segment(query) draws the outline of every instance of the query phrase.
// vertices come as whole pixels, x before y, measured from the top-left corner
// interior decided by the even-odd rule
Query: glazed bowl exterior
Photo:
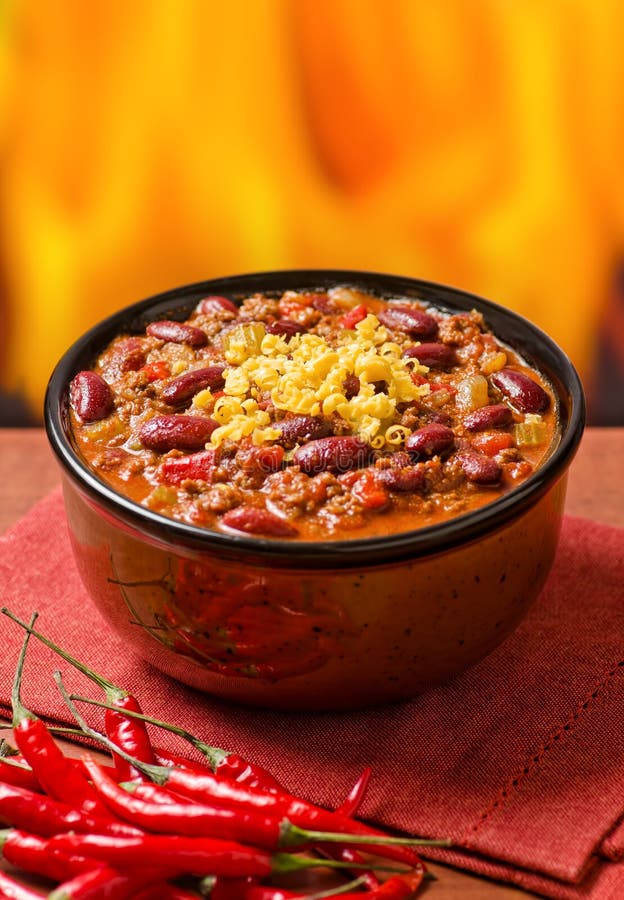
[[[178,289],[132,306],[102,322],[70,348],[53,372],[46,399],[46,425],[50,442],[61,463],[68,524],[78,570],[93,601],[133,650],[164,672],[192,686],[237,702],[278,709],[319,710],[361,707],[409,698],[455,675],[486,656],[514,630],[540,592],[554,558],[562,518],[567,472],[582,434],[585,404],[578,376],[561,350],[533,325],[502,307],[450,288],[401,277],[349,271],[315,270],[261,273],[214,280]],[[560,435],[543,464],[522,485],[488,505],[444,523],[384,537],[324,542],[290,542],[210,531],[168,519],[118,494],[87,468],[75,448],[69,423],[68,385],[75,373],[91,364],[116,333],[142,331],[148,322],[161,317],[184,319],[203,296],[219,294],[234,298],[260,292],[323,288],[342,283],[384,296],[412,296],[449,311],[480,310],[493,332],[545,375],[558,398]]]

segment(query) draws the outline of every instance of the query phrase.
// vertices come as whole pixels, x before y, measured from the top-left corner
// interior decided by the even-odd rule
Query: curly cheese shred
[[[279,438],[279,431],[271,426],[269,414],[258,406],[258,398],[268,392],[276,409],[295,414],[326,417],[337,414],[346,422],[352,432],[380,447],[388,443],[396,446],[410,433],[395,422],[397,405],[415,400],[429,392],[429,384],[416,385],[411,377],[412,373],[427,373],[427,368],[418,364],[416,360],[403,358],[400,346],[388,340],[387,332],[375,315],[370,314],[353,329],[343,330],[334,346],[319,335],[299,334],[287,339],[281,336],[255,331],[252,342],[241,327],[229,335],[225,353],[226,360],[233,366],[225,371],[224,395],[215,401],[213,417],[220,423],[207,446],[217,446],[227,439],[236,441],[251,435],[254,444],[259,445]],[[360,385],[358,393],[348,399],[343,389],[348,376],[357,376]],[[386,388],[377,394],[375,382],[385,381]]]

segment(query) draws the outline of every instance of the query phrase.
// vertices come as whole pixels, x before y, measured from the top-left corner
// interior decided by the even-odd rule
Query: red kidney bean
[[[203,314],[209,314],[226,311],[238,316],[239,308],[230,300],[222,296],[213,295],[202,299],[196,308],[198,313]]]
[[[313,293],[307,295],[311,300],[311,306],[318,311],[324,314],[333,314],[338,308],[336,302],[326,293]]]
[[[163,320],[155,322],[149,324],[146,329],[146,333],[152,336],[168,342],[187,344],[194,347],[200,347],[206,345],[208,341],[206,333],[199,328],[187,324],[174,321]]]
[[[113,394],[109,385],[99,374],[88,370],[83,370],[74,377],[70,385],[70,403],[78,418],[83,422],[94,422],[103,419],[112,412],[114,404]]]
[[[143,367],[146,361],[147,350],[142,339],[137,337],[131,337],[118,343],[115,348],[114,355],[115,363],[120,372],[136,371]]]
[[[205,481],[210,483],[216,467],[216,451],[211,449],[206,451],[196,453],[190,456],[168,458],[164,460],[158,472],[159,480],[169,484],[179,485],[187,479]]]
[[[454,445],[455,436],[451,428],[439,423],[430,423],[412,433],[406,440],[406,449],[411,455],[430,457],[434,455],[439,455],[451,449]]]
[[[419,466],[407,465],[405,466],[394,466],[387,468],[378,470],[377,475],[382,484],[390,490],[403,493],[409,493],[418,492],[424,490],[426,486],[425,474],[423,469]]]
[[[287,449],[292,449],[298,444],[325,437],[331,433],[331,428],[325,420],[305,415],[298,415],[273,423],[272,427],[280,431],[280,435],[276,440],[281,446]]]
[[[399,468],[413,465],[412,464],[412,459],[409,453],[404,450],[393,452],[389,458],[391,462],[393,467]]]
[[[427,410],[425,413],[426,422],[431,423],[437,423],[449,426],[452,424],[452,418],[449,414],[442,411],[434,410]]]
[[[513,419],[511,411],[505,404],[496,404],[482,407],[474,411],[465,417],[463,424],[470,431],[481,431],[509,425]]]
[[[268,510],[247,506],[240,506],[225,513],[221,518],[220,523],[227,528],[255,535],[262,535],[280,537],[293,537],[298,534],[298,530],[288,522]]]
[[[265,325],[266,331],[271,334],[277,334],[286,337],[290,337],[306,331],[305,326],[291,319],[286,318],[282,318]]]
[[[210,437],[213,431],[218,427],[218,423],[212,419],[195,416],[176,414],[156,416],[143,423],[139,431],[139,438],[146,448],[161,452],[166,452],[173,449],[186,450],[190,451],[202,449]]]
[[[404,356],[410,358],[416,358],[421,364],[431,368],[445,368],[450,367],[456,364],[457,360],[454,348],[446,344],[433,342],[435,343],[421,343],[420,345],[408,347],[404,352]]]
[[[215,365],[185,372],[166,385],[161,394],[162,399],[170,405],[179,405],[187,402],[199,391],[206,388],[213,390],[222,390],[225,384],[223,373],[226,367],[222,365]]]
[[[457,458],[464,474],[467,480],[474,483],[486,485],[498,483],[502,475],[502,467],[492,458],[472,451],[466,450],[458,453]]]
[[[407,333],[414,337],[431,337],[438,331],[438,323],[434,317],[414,307],[399,305],[392,305],[379,312],[377,317],[382,324],[390,328]]]
[[[499,389],[515,408],[524,413],[539,413],[548,407],[550,399],[546,391],[530,377],[523,373],[510,368],[504,368],[492,374],[490,379],[492,384]]]
[[[363,467],[369,463],[371,455],[371,448],[366,442],[359,438],[351,436],[333,436],[311,441],[296,450],[292,461],[310,476],[323,471],[344,472],[351,469]]]

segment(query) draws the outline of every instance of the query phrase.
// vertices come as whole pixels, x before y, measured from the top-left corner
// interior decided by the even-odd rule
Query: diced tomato
[[[209,450],[182,457],[172,457],[164,460],[158,472],[159,480],[177,486],[187,479],[211,482],[216,466],[216,455],[214,450]]]
[[[259,471],[269,473],[276,472],[281,469],[284,457],[284,448],[278,445],[267,445],[256,447],[250,446],[241,448],[237,453],[236,460],[243,470],[247,472]]]
[[[338,480],[344,485],[351,488],[360,477],[360,472],[356,470],[352,470],[343,473],[338,476]]]
[[[502,450],[513,446],[513,439],[511,435],[505,432],[483,432],[472,437],[472,444],[480,451],[488,456],[494,456]]]
[[[453,395],[457,394],[457,388],[451,385],[444,382],[430,382],[430,388],[431,392],[435,392],[443,390],[448,392],[449,394]]]
[[[159,380],[169,377],[171,373],[169,363],[163,360],[160,360],[143,366],[139,371],[145,374],[149,382],[153,382]]]
[[[411,379],[413,383],[419,386],[427,383],[427,379],[423,376],[418,373],[412,372],[411,375]]]
[[[338,320],[338,324],[344,328],[349,329],[354,329],[357,324],[365,319],[368,314],[368,309],[364,304],[360,304],[347,312]]]
[[[279,301],[278,306],[281,316],[285,318],[292,318],[297,322],[297,313],[301,313],[302,308],[312,307],[313,295],[299,295],[295,297],[286,293]]]
[[[364,471],[353,486],[352,492],[367,510],[376,510],[384,508],[389,502],[389,493],[376,477],[372,471]]]

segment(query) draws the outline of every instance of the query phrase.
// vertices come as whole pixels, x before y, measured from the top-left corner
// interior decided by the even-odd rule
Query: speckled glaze
[[[67,515],[77,566],[88,591],[101,612],[134,650],[166,673],[190,685],[237,702],[273,708],[322,710],[360,707],[408,698],[461,672],[488,654],[513,631],[541,590],[555,555],[565,495],[566,472],[583,430],[584,404],[578,377],[562,352],[534,327],[500,307],[450,289],[391,276],[326,271],[263,273],[196,285],[147,301],[101,324],[67,352],[51,379],[46,404],[48,436],[62,464]],[[72,446],[67,414],[67,384],[119,330],[144,327],[145,322],[178,308],[180,319],[201,295],[304,288],[338,283],[354,284],[383,293],[416,295],[448,309],[480,309],[497,335],[520,352],[548,377],[559,398],[561,438],[544,464],[522,486],[494,503],[447,523],[381,538],[310,544],[227,535],[194,528],[158,515],[116,494],[85,467]]]

